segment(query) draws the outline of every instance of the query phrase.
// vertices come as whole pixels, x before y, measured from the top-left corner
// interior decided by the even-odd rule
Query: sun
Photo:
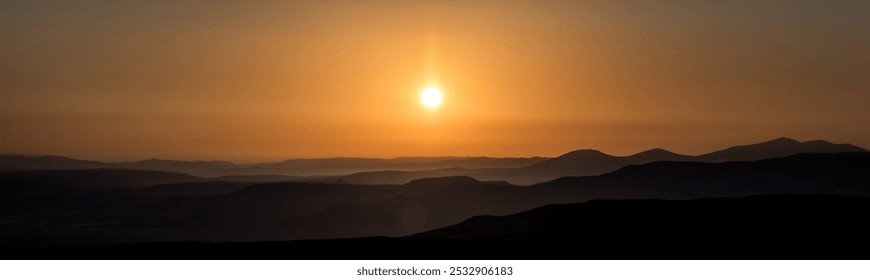
[[[430,108],[434,108],[439,106],[441,102],[443,97],[441,92],[438,88],[434,87],[427,87],[422,91],[421,96],[421,101],[425,106]]]

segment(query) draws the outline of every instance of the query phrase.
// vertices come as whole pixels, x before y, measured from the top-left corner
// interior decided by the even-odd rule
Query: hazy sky
[[[0,0],[0,153],[50,154],[101,160],[133,160],[149,158],[234,160],[243,162],[292,158],[345,156],[388,157],[418,155],[553,156],[578,148],[595,148],[613,154],[628,154],[654,147],[690,154],[785,136],[803,140],[821,139],[870,146],[870,1],[295,1],[80,1]],[[419,103],[420,92],[429,85],[444,91],[442,106],[429,110]]]

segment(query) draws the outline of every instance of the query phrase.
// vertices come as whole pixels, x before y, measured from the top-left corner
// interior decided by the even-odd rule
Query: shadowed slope
[[[686,235],[737,238],[755,238],[772,242],[783,242],[775,239],[787,239],[810,232],[825,231],[833,232],[842,237],[858,237],[870,232],[860,224],[861,217],[870,213],[870,197],[859,198],[819,195],[772,195],[738,198],[716,198],[681,201],[655,200],[595,200],[583,203],[558,205],[550,205],[503,217],[477,216],[456,225],[412,235],[416,238],[437,238],[441,239],[509,237],[513,238],[572,239],[580,237],[595,240],[622,240],[634,243],[640,240],[674,240]],[[720,242],[733,242],[733,240],[720,240]]]

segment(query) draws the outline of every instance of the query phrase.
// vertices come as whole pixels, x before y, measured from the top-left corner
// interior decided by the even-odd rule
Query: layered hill
[[[364,158],[332,158],[310,159],[293,159],[280,162],[272,162],[241,164],[223,161],[183,161],[156,159],[128,162],[105,162],[78,160],[65,157],[53,156],[0,155],[0,171],[39,170],[50,170],[107,169],[131,169],[183,173],[201,177],[225,177],[229,176],[255,178],[259,176],[286,176],[281,179],[306,180],[318,180],[324,175],[335,176],[363,172],[388,170],[409,171],[456,168],[470,169],[491,168],[510,168],[521,167],[547,160],[543,157],[515,158],[468,157],[406,157],[390,159]]]
[[[867,152],[862,148],[848,144],[835,144],[821,140],[802,142],[787,138],[780,138],[756,144],[737,146],[697,156],[682,155],[662,149],[654,149],[627,156],[614,156],[595,150],[576,150],[554,158],[535,157],[525,158],[449,157],[408,157],[389,159],[353,158],[297,159],[279,162],[247,164],[238,164],[221,161],[176,161],[155,159],[133,162],[104,163],[49,156],[34,157],[7,155],[0,155],[0,170],[84,169],[103,168],[148,170],[189,174],[201,177],[218,177],[225,180],[254,182],[287,181],[326,183],[371,184],[402,184],[421,178],[449,176],[468,176],[485,181],[507,181],[514,184],[529,185],[568,176],[582,176],[603,174],[627,166],[659,161],[683,161],[706,162],[749,161],[808,153]]]
[[[695,162],[656,162],[630,166],[603,175],[565,178],[530,186],[519,186],[461,176],[420,179],[401,185],[367,185],[290,182],[259,184],[250,183],[206,182],[177,183],[150,187],[131,186],[125,191],[100,187],[92,191],[44,196],[23,196],[19,199],[4,200],[0,208],[3,214],[2,245],[56,243],[63,244],[93,244],[168,241],[209,241],[214,242],[346,238],[370,236],[403,236],[448,226],[477,215],[507,215],[550,204],[575,203],[598,199],[687,199],[775,194],[809,194],[870,196],[870,153],[835,153],[831,154],[807,154],[750,162],[707,163]],[[11,181],[4,181],[3,188],[26,188]],[[28,171],[14,176],[42,176]]]
[[[514,184],[527,185],[553,180],[561,177],[599,175],[628,166],[661,161],[702,162],[753,161],[806,153],[868,152],[862,148],[848,144],[835,144],[821,140],[800,142],[786,137],[751,145],[737,146],[706,154],[695,156],[678,154],[662,149],[653,149],[627,156],[614,156],[595,150],[576,150],[563,155],[524,167],[514,168],[462,169],[437,170],[408,172],[368,172],[339,177],[346,182],[366,184],[403,183],[414,179],[430,177],[462,175],[490,181],[507,181]]]

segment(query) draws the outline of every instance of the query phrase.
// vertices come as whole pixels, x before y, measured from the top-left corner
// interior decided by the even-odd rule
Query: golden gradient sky
[[[554,156],[577,148],[595,148],[613,154],[628,154],[654,147],[690,154],[785,136],[802,140],[821,139],[870,146],[870,1],[257,1],[0,1],[0,153],[50,154],[97,160],[180,159],[220,159],[244,162],[302,157],[364,156],[379,157],[449,155],[520,156]],[[419,104],[420,91],[433,84],[446,95],[441,107],[430,111]]]

